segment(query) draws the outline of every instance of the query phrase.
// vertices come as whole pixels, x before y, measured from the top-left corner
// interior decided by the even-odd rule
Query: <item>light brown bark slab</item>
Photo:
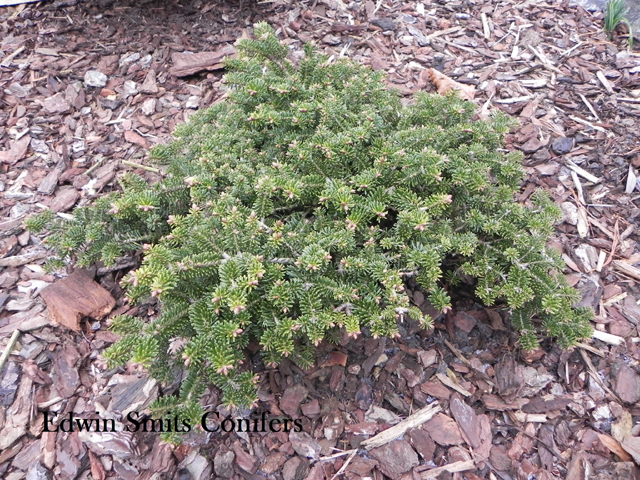
[[[84,317],[89,317],[100,319],[109,313],[115,305],[115,301],[111,294],[87,275],[83,270],[77,270],[69,276],[43,289],[41,296],[47,305],[50,317],[53,322],[64,326],[75,331],[80,331],[80,320]]]

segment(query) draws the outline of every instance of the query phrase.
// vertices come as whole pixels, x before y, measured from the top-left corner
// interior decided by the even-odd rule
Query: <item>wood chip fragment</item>
[[[434,415],[442,410],[437,402],[434,402],[429,405],[416,412],[397,424],[369,439],[360,444],[368,450],[381,446],[392,441],[405,434],[407,430],[418,427],[432,418]]]
[[[462,363],[468,366],[471,366],[471,364],[457,348],[447,340],[445,338],[444,342],[447,346]]]
[[[542,88],[546,86],[548,82],[549,81],[545,78],[538,78],[534,79],[524,79],[520,81],[523,86],[527,88]]]
[[[134,131],[125,131],[124,136],[126,141],[140,146],[146,150],[149,146],[149,145],[146,139]]]
[[[569,255],[563,253],[561,257],[567,266],[572,270],[576,272],[581,272],[580,268],[573,260]]]
[[[16,329],[13,333],[0,358],[0,374],[7,359],[17,340],[21,330]]]
[[[587,211],[585,207],[581,204],[578,204],[577,217],[577,227],[578,233],[581,238],[586,238],[589,233],[589,221]]]
[[[32,410],[32,398],[31,391],[33,382],[28,375],[22,375],[19,388],[16,393],[14,403],[6,410],[6,420],[0,433],[0,452],[6,449],[26,433],[28,428]]]
[[[629,436],[625,437],[621,445],[633,458],[636,463],[640,465],[640,437],[633,436]]]
[[[57,432],[53,431],[51,432],[43,432],[42,435],[40,445],[40,453],[42,457],[42,461],[45,466],[50,469],[54,469],[56,458],[56,442]]]
[[[604,74],[601,70],[598,70],[596,74],[597,77],[607,92],[607,93],[612,94],[614,93],[611,83],[607,80]]]
[[[48,306],[49,315],[54,322],[75,331],[80,331],[80,321],[83,317],[102,318],[110,312],[115,305],[115,300],[108,291],[97,283],[82,270],[77,270],[69,276],[43,289],[40,295]]]
[[[0,0],[0,6],[2,7],[7,6],[20,5],[24,6],[25,4],[32,3],[38,3],[44,0]]]
[[[576,173],[584,178],[589,181],[595,184],[600,182],[600,179],[580,167],[570,160],[568,158],[566,161],[568,167]]]
[[[627,194],[631,194],[634,190],[636,187],[637,177],[635,173],[632,165],[630,164],[629,166],[627,180],[625,189],[625,193]]]
[[[583,41],[579,41],[578,43],[561,54],[560,57],[561,58],[568,55],[578,48],[584,44],[584,42]]]
[[[625,339],[622,337],[604,332],[598,330],[594,330],[592,337],[599,340],[612,345],[621,345],[625,343]]]
[[[600,250],[599,252],[597,265],[596,266],[596,270],[597,272],[601,272],[605,261],[607,256],[605,251],[604,250]]]
[[[605,354],[600,350],[588,344],[582,343],[578,343],[576,346],[583,349],[595,354],[603,358],[605,357]]]
[[[174,64],[169,71],[171,75],[178,77],[183,77],[193,75],[199,72],[204,71],[218,70],[223,68],[222,62],[225,57],[234,55],[236,51],[234,47],[227,46],[216,52],[202,52],[190,54],[180,53],[172,53],[171,58]]]
[[[41,302],[37,302],[32,309],[26,311],[20,312],[6,318],[7,323],[0,328],[0,336],[8,335],[9,333],[13,333],[15,329],[25,332],[43,327],[49,324],[49,320],[41,313],[45,306]]]
[[[0,259],[0,267],[16,267],[28,264],[33,262],[36,260],[46,257],[47,253],[41,250],[37,250],[21,255],[13,256]]]
[[[600,121],[600,119],[597,113],[592,105],[583,94],[579,93],[579,95],[583,102],[587,107],[590,111],[594,117],[596,121]]]
[[[549,70],[562,75],[562,71],[555,67],[547,57],[542,52],[537,50],[531,45],[527,45],[527,47],[541,62],[543,66]]]
[[[633,458],[622,446],[617,440],[610,436],[606,434],[601,433],[597,433],[598,437],[602,444],[606,447],[613,453],[619,457],[622,461],[627,462],[632,462]]]
[[[454,27],[448,28],[447,29],[435,32],[426,36],[426,38],[430,40],[439,36],[454,33],[462,29],[464,27],[458,26]]]
[[[587,367],[590,377],[605,391],[618,403],[622,403],[622,400],[603,382],[595,368],[589,357],[583,349],[579,349],[580,354]]]
[[[617,101],[625,103],[640,104],[640,99],[636,98],[617,97],[616,99]]]
[[[587,126],[595,130],[605,133],[610,137],[613,136],[613,133],[608,131],[604,128],[600,126],[594,124],[578,117],[577,117],[571,115],[567,116],[572,120]]]
[[[436,376],[443,384],[452,389],[458,392],[466,397],[470,397],[472,394],[467,390],[457,383],[455,382],[446,375],[437,372]]]
[[[461,472],[474,469],[475,468],[475,464],[473,460],[467,460],[465,461],[458,461],[450,464],[424,471],[420,472],[420,476],[423,480],[434,479],[438,478],[441,473],[447,472],[452,473]]]
[[[489,24],[486,13],[485,12],[481,12],[481,18],[483,26],[483,35],[485,39],[489,40],[491,36],[491,32]]]
[[[481,445],[480,428],[480,421],[474,410],[464,402],[459,394],[455,393],[451,396],[450,403],[450,410],[467,444],[475,450]]]
[[[510,104],[522,102],[530,100],[533,97],[530,95],[526,95],[528,96],[515,97],[503,99],[499,99],[493,100],[497,103],[502,104]]]
[[[606,235],[613,240],[615,239],[615,235],[604,225],[595,218],[592,216],[590,217],[589,218],[589,223],[595,226],[602,231]]]
[[[505,402],[502,398],[497,395],[490,394],[486,394],[482,396],[482,400],[486,408],[490,410],[504,411],[511,410],[518,410],[520,409],[530,401],[524,398],[517,398],[510,402]]]
[[[23,45],[17,49],[12,53],[8,55],[0,62],[0,66],[5,67],[9,67],[11,64],[14,58],[24,51],[26,47]]]
[[[624,299],[628,296],[628,292],[622,292],[621,294],[615,295],[604,302],[603,301],[603,306],[609,306],[620,301]],[[602,250],[600,253],[604,253]]]
[[[582,184],[575,171],[571,170],[571,172],[570,173],[574,184],[576,188],[578,198],[580,202],[578,206],[587,204],[584,197],[584,193],[583,189]]]
[[[619,260],[613,260],[612,263],[613,268],[629,277],[633,278],[640,281],[640,269],[626,262]]]
[[[525,423],[544,423],[548,421],[546,414],[524,413],[526,412],[517,411],[513,413],[514,417],[516,418],[518,422]]]
[[[31,138],[28,134],[19,139],[11,142],[10,144],[10,148],[0,152],[0,163],[4,163],[13,164],[17,162],[23,158],[26,154]]]

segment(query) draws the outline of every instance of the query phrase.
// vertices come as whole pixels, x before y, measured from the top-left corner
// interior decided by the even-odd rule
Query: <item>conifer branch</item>
[[[142,265],[123,279],[123,286],[133,302],[157,297],[162,315],[147,323],[133,317],[116,318],[113,327],[123,338],[106,352],[113,362],[132,360],[148,366],[153,375],[165,382],[184,374],[179,397],[158,400],[156,409],[197,419],[203,408],[197,402],[209,382],[221,387],[227,405],[251,405],[256,397],[255,377],[244,365],[244,349],[252,339],[260,343],[267,363],[287,357],[310,366],[315,345],[341,328],[353,337],[366,332],[378,337],[397,335],[398,323],[410,317],[428,326],[431,320],[410,302],[405,289],[408,278],[422,287],[437,310],[450,311],[452,287],[463,278],[474,277],[476,296],[485,303],[507,306],[524,348],[534,348],[542,335],[554,336],[563,347],[590,335],[590,311],[572,307],[579,295],[566,284],[559,260],[545,245],[560,209],[543,193],[533,194],[530,208],[514,201],[522,180],[521,155],[499,148],[511,122],[504,114],[473,123],[474,106],[454,95],[417,95],[413,104],[404,107],[397,95],[385,88],[381,74],[344,59],[331,62],[308,46],[298,68],[286,59],[288,50],[265,23],[255,26],[256,39],[241,40],[237,58],[227,61],[229,96],[177,128],[174,142],[153,147],[152,158],[166,165],[166,176],[155,186],[130,173],[120,178],[123,192],[99,198],[93,206],[75,209],[72,222],[46,211],[28,221],[29,229],[51,231],[47,241],[58,255],[58,265],[76,256],[84,265],[101,259],[108,263],[144,244]]]

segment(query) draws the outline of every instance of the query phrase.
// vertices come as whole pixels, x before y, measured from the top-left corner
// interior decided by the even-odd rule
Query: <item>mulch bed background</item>
[[[380,1],[249,2],[63,1],[0,8],[0,352],[17,329],[21,332],[0,374],[0,477],[7,479],[207,479],[331,479],[338,473],[342,478],[445,479],[640,479],[640,336],[640,298],[637,242],[640,91],[640,53],[626,51],[626,38],[618,33],[610,43],[601,29],[602,16],[564,2]],[[519,200],[525,203],[536,188],[548,190],[566,214],[553,242],[565,257],[567,279],[583,293],[582,303],[595,309],[595,338],[565,352],[546,340],[536,352],[521,352],[505,311],[481,306],[468,293],[459,292],[453,313],[439,319],[431,332],[405,323],[400,340],[362,338],[319,347],[315,367],[305,371],[288,361],[269,369],[253,356],[261,381],[258,412],[302,420],[303,432],[257,433],[189,433],[180,447],[162,443],[157,433],[103,432],[45,432],[44,410],[62,417],[123,419],[130,410],[141,411],[169,386],[158,385],[134,367],[109,370],[99,354],[117,338],[107,330],[110,317],[119,313],[158,314],[155,303],[133,307],[124,302],[118,280],[136,262],[125,259],[114,270],[95,266],[67,290],[42,268],[47,256],[40,239],[23,230],[24,218],[47,207],[63,215],[116,187],[119,173],[135,170],[151,182],[161,174],[145,163],[149,146],[168,140],[175,126],[224,95],[221,58],[259,20],[269,21],[293,50],[310,40],[332,56],[348,56],[387,73],[388,82],[408,99],[416,91],[436,91],[426,74],[430,67],[475,88],[475,101],[484,111],[500,109],[520,119],[520,127],[507,136],[507,148],[524,151],[527,176]],[[442,410],[397,440],[373,449],[361,448],[361,443],[430,404]],[[235,417],[249,414],[220,408],[218,392],[212,388],[205,398],[208,410]],[[428,311],[423,293],[416,286],[411,293],[412,302]],[[63,301],[70,290],[85,302]],[[52,324],[63,309],[65,326]]]

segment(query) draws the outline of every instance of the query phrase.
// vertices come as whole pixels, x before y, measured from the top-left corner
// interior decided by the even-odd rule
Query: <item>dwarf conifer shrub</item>
[[[527,207],[513,201],[522,179],[521,154],[501,149],[501,141],[512,122],[501,113],[486,121],[472,121],[474,106],[454,95],[419,95],[408,108],[383,83],[381,74],[347,60],[331,61],[306,45],[304,58],[295,66],[268,25],[257,24],[254,38],[240,41],[238,59],[227,61],[229,98],[196,115],[176,130],[174,142],[153,149],[152,158],[167,167],[164,180],[152,186],[132,174],[121,178],[122,192],[105,196],[89,207],[76,209],[73,222],[46,213],[29,221],[33,228],[47,226],[51,232],[47,240],[62,260],[87,265],[99,259],[109,263],[128,251],[144,248],[144,263],[122,280],[133,302],[157,296],[162,314],[150,323],[127,315],[116,319],[112,329],[123,337],[106,352],[113,362],[138,361],[163,381],[183,371],[180,397],[161,400],[159,408],[182,408],[197,419],[199,397],[211,382],[222,389],[226,404],[249,405],[256,399],[255,378],[247,364],[244,349],[253,338],[262,346],[265,362],[274,364],[286,356],[304,366],[312,362],[313,346],[342,328],[354,338],[365,330],[376,336],[394,336],[398,323],[410,317],[429,325],[430,320],[409,302],[405,288],[407,279],[414,278],[438,310],[451,309],[450,291],[461,277],[476,279],[475,293],[487,305],[499,303],[509,308],[525,349],[536,347],[540,333],[555,337],[564,347],[589,334],[589,310],[571,308],[578,295],[564,280],[558,255],[546,245],[560,210],[543,192],[536,193]]]

